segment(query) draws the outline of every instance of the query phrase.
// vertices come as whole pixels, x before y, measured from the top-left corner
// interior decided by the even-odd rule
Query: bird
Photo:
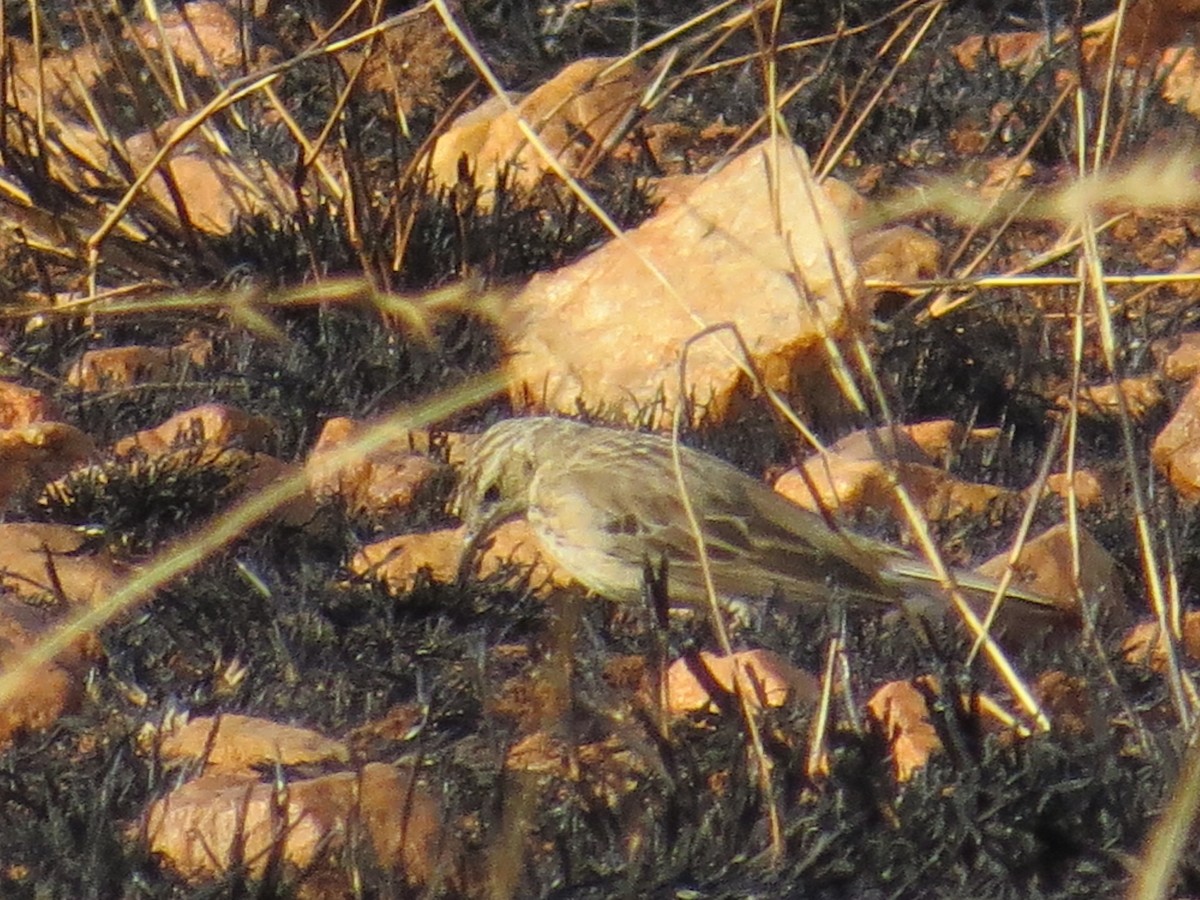
[[[466,524],[460,573],[469,574],[485,538],[503,523],[523,516],[547,556],[590,591],[617,603],[638,602],[644,595],[647,572],[664,570],[672,607],[707,608],[709,595],[696,540],[681,498],[672,442],[667,437],[552,417],[507,418],[487,429],[471,444],[449,509]],[[679,467],[702,536],[713,588],[720,601],[773,598],[813,606],[844,600],[866,607],[911,608],[921,615],[950,606],[937,574],[925,561],[887,543],[830,526],[823,517],[797,505],[734,466],[710,454],[679,445]],[[995,581],[974,573],[953,570],[957,585],[974,608],[985,611],[999,586]],[[1032,612],[1063,614],[1051,599],[1012,585],[1004,598]]]

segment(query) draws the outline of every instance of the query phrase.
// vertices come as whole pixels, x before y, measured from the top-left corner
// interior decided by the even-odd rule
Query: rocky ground
[[[774,5],[472,3],[415,7],[197,0],[156,11],[6,3],[0,254],[0,895],[17,897],[404,896],[1163,896],[1195,893],[1200,863],[1193,841],[1155,857],[1156,842],[1188,829],[1200,619],[1188,610],[1200,586],[1196,291],[1193,52],[1181,44],[1192,12],[1133,2],[1122,21],[1036,5]],[[758,604],[726,649],[705,616],[668,614],[670,577],[633,609],[588,594],[519,521],[496,533],[469,579],[458,577],[464,533],[446,505],[475,434],[499,418],[543,412],[660,431],[680,420],[683,441],[726,459],[832,523],[1023,584],[1057,603],[1053,627],[1000,627],[996,652],[978,654],[958,613],[922,625],[848,608]]]

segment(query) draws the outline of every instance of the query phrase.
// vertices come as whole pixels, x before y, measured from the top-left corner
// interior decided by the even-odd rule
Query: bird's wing
[[[706,592],[694,534],[681,500],[669,452],[620,452],[621,446],[592,442],[558,465],[544,466],[531,486],[530,520],[549,552],[593,589],[618,599],[634,599],[640,591],[644,565],[668,564],[668,588],[675,603],[693,605],[704,603]],[[775,594],[797,601],[827,601],[839,590],[849,597],[898,598],[881,576],[879,555],[830,530],[820,518],[801,509],[730,465],[685,449],[681,461],[692,506],[700,522],[715,590],[723,597],[760,597]]]
[[[795,504],[765,485],[748,478],[743,484],[744,494],[738,505],[751,510],[753,559],[764,570],[786,573],[791,580],[779,584],[786,597],[791,583],[793,592],[815,585],[820,592],[815,599],[829,599],[831,586],[839,588],[853,598],[889,602],[901,597],[885,576],[891,557],[899,551],[885,544],[869,541],[848,532],[832,530],[821,517]],[[796,599],[808,599],[801,594]]]

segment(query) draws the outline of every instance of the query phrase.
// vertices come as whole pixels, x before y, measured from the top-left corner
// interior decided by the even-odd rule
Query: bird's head
[[[467,460],[462,469],[458,486],[449,504],[449,511],[465,524],[465,546],[459,576],[472,567],[480,543],[501,524],[525,514],[528,508],[530,485],[542,460],[551,449],[546,444],[555,429],[546,427],[546,423],[560,424],[558,420],[541,418],[509,419],[491,427],[474,440],[468,451]]]
[[[538,464],[536,449],[524,424],[531,420],[511,419],[493,426],[476,438],[469,447],[466,461],[462,468],[457,488],[450,502],[450,512],[462,520],[469,530],[475,530],[481,523],[491,520],[502,511],[507,511],[508,515],[491,523],[494,527],[506,519],[521,515],[527,503],[528,488]]]

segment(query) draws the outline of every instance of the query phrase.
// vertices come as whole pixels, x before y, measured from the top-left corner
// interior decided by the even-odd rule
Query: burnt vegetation
[[[148,853],[135,825],[147,805],[181,780],[139,737],[178,712],[256,714],[345,736],[400,706],[421,711],[409,732],[354,741],[355,762],[405,760],[444,792],[444,825],[463,840],[464,856],[485,859],[501,846],[523,855],[514,897],[1096,897],[1121,890],[1179,768],[1185,737],[1166,713],[1166,688],[1087,643],[1051,661],[1092,685],[1097,730],[1057,730],[1022,741],[980,731],[960,697],[996,686],[977,668],[966,672],[957,632],[914,634],[906,623],[851,619],[845,633],[858,704],[873,683],[933,672],[944,686],[929,697],[946,751],[910,782],[897,787],[883,737],[842,717],[830,735],[826,776],[805,778],[810,712],[772,709],[760,725],[773,767],[767,800],[738,714],[696,716],[663,733],[651,713],[613,687],[615,661],[671,659],[707,646],[712,637],[698,621],[655,624],[655,614],[592,601],[556,606],[498,576],[467,587],[424,581],[399,598],[346,568],[373,528],[326,508],[317,530],[262,523],[99,635],[105,651],[78,711],[0,753],[0,894],[15,897],[302,897],[308,873],[273,865],[261,879],[236,871],[213,883],[188,884]],[[0,196],[0,374],[50,392],[67,418],[103,446],[195,404],[220,400],[275,422],[272,453],[301,460],[330,416],[369,417],[496,367],[503,354],[485,313],[466,307],[411,329],[373,304],[389,291],[413,295],[466,278],[498,286],[565,264],[607,237],[576,196],[556,185],[524,190],[504,177],[486,206],[468,173],[456,190],[434,188],[420,155],[457,95],[469,104],[487,95],[432,19],[411,46],[447,58],[403,97],[349,86],[353,64],[311,52],[367,23],[350,21],[330,35],[336,5],[286,0],[248,26],[278,60],[310,54],[283,71],[276,90],[308,136],[331,124],[330,161],[349,170],[356,203],[340,205],[322,191],[305,154],[258,93],[206,120],[230,141],[233,159],[264,158],[288,177],[276,209],[242,217],[228,234],[214,235],[140,196],[126,214],[138,233],[113,231],[90,260],[87,241],[136,175],[121,140],[198,109],[229,85],[185,70],[182,112],[161,89],[163,74],[127,35],[139,14],[54,2],[39,7],[55,42],[112,53],[120,65],[88,89],[118,157],[105,167],[38,129],[32,108],[7,109],[2,170],[29,197]],[[1051,386],[1068,383],[1067,327],[1044,311],[1074,302],[1066,290],[1036,306],[1014,293],[933,323],[902,302],[873,325],[880,377],[900,421],[945,417],[1002,429],[994,455],[962,461],[967,478],[1024,487],[1055,429]],[[965,163],[945,135],[965,116],[1010,100],[1018,126],[991,134],[987,146],[1019,147],[1048,114],[1054,73],[1073,64],[1068,53],[1023,76],[986,59],[970,74],[946,62],[958,37],[1041,20],[1044,4],[970,4],[954,9],[898,73],[836,173],[849,178],[876,164],[880,194]],[[18,505],[7,517],[82,526],[121,560],[135,564],[207,523],[235,499],[244,464],[183,449],[163,462],[109,459]],[[464,3],[473,38],[507,85],[534,87],[567,62],[588,54],[621,55],[705,10],[705,4],[645,3],[558,10],[554,28],[542,1]],[[760,55],[771,23],[769,8],[724,40],[714,31],[682,45],[683,65],[735,61],[683,83],[658,112],[686,122],[749,128],[767,104]],[[784,114],[814,157],[845,111],[837,104],[860,79],[872,91],[888,71],[874,57],[889,27],[879,24],[779,59],[781,84],[813,76]],[[181,361],[153,383],[86,394],[65,384],[65,372],[85,349],[134,343],[174,346],[196,329],[212,338],[212,356],[202,369]],[[624,228],[641,222],[657,204],[648,182],[666,163],[645,153],[606,159],[581,179],[592,196]],[[844,633],[837,613],[762,616],[755,642],[819,673],[829,639]],[[1122,364],[1131,374],[1153,366],[1144,348],[1193,324],[1194,308],[1182,301],[1129,309],[1118,323]],[[572,747],[618,740],[627,752],[540,774],[506,767],[509,750],[535,725]],[[882,20],[894,4],[783,5],[778,45]],[[67,306],[90,280],[197,297],[195,304],[117,314]],[[1155,493],[1153,517],[1171,536],[1185,596],[1200,586],[1196,515]],[[1118,561],[1139,611],[1145,592],[1132,528],[1110,505],[1084,522]],[[334,867],[359,874],[361,897],[423,896],[378,866],[367,841],[338,851]],[[1078,438],[1083,465],[1125,467],[1119,425],[1095,419]],[[750,469],[777,440],[763,427],[697,441]],[[353,303],[278,304],[287,291],[337,276],[364,279]],[[1176,125],[1179,113],[1148,96],[1119,137],[1124,149]],[[1064,165],[1075,147],[1074,118],[1059,110],[1035,146],[1042,165]],[[30,40],[32,5],[5,0],[7,34]],[[1200,889],[1200,852],[1192,843],[1181,862],[1180,895]],[[767,802],[778,804],[784,859],[768,859]],[[1035,221],[1016,226],[999,254],[1046,238]],[[932,215],[919,221],[954,246],[963,226]],[[1153,418],[1139,426],[1135,464],[1146,472]],[[451,424],[471,424],[505,412],[499,400]],[[409,525],[445,519],[434,499]],[[512,699],[522,689],[542,704],[540,717]],[[1047,656],[1031,650],[1018,664],[1044,669]]]

